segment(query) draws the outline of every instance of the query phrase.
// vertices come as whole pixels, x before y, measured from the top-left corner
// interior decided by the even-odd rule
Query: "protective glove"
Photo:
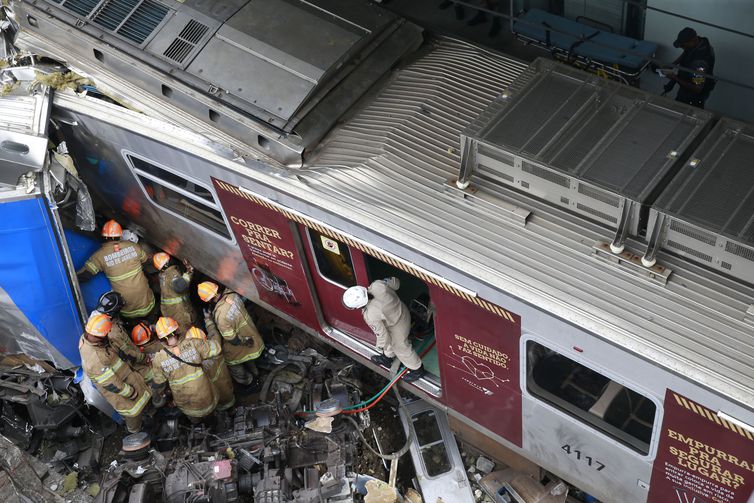
[[[672,91],[672,90],[675,86],[676,82],[672,80],[670,80],[665,84],[663,88],[664,90],[663,95],[665,95]]]
[[[136,389],[132,387],[132,391],[128,398],[130,400],[134,400],[138,397],[138,393]]]
[[[118,349],[117,353],[120,359],[124,361],[129,364],[133,364],[136,363],[136,359],[133,356],[129,355],[122,350]]]

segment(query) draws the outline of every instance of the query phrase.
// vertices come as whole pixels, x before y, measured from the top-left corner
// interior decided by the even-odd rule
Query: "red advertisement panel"
[[[431,299],[436,308],[435,323],[436,342],[439,354],[443,392],[447,405],[519,446],[522,442],[521,395],[519,385],[519,355],[520,317],[501,308],[497,314],[460,298],[438,287],[431,286]]]
[[[296,247],[290,223],[285,216],[263,205],[254,197],[225,182],[212,178],[219,199],[255,283],[261,299],[267,303],[313,328],[318,328],[314,307],[302,264],[302,259]]]
[[[648,502],[653,503],[677,502],[682,503],[746,503],[752,501],[754,482],[754,434],[717,416],[716,412],[670,390],[666,390],[665,411],[661,436],[657,457],[654,464]]]

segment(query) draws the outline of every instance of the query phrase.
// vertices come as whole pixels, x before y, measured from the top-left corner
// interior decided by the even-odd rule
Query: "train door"
[[[360,310],[348,310],[342,303],[342,295],[347,288],[358,284],[367,285],[363,254],[356,250],[311,228],[301,225],[300,228],[316,291],[326,323],[339,330],[373,345],[376,338],[364,322]]]
[[[393,277],[399,278],[400,286],[397,292],[398,296],[411,312],[412,324],[410,335],[410,339],[413,346],[422,359],[425,370],[437,378],[438,385],[440,373],[437,352],[434,342],[433,310],[431,305],[428,285],[418,278],[376,258],[364,254],[368,283],[378,280]]]

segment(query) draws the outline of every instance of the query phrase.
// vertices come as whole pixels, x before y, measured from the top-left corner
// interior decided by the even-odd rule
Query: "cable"
[[[406,442],[402,448],[394,453],[390,454],[382,454],[373,448],[366,439],[361,431],[358,423],[352,418],[348,416],[344,417],[353,424],[357,433],[368,449],[375,455],[384,460],[393,460],[398,459],[404,455],[409,449],[415,436],[415,432],[411,418],[407,415],[409,429]],[[400,408],[404,408],[403,402],[398,387],[394,387],[394,391]]]

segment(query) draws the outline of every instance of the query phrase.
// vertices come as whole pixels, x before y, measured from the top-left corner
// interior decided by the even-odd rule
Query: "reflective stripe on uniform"
[[[90,376],[90,379],[96,383],[100,384],[114,376],[114,374],[123,364],[122,360],[118,359],[116,363],[112,367],[108,367],[103,373],[97,376]]]
[[[125,397],[129,397],[134,389],[127,383],[126,382],[123,388],[119,393],[118,391],[118,395]]]
[[[228,360],[227,363],[229,365],[238,365],[257,358],[261,355],[264,349],[264,345],[263,344],[257,352],[251,353],[237,360]]]
[[[124,280],[133,277],[142,272],[141,266],[138,267],[127,272],[116,276],[106,275],[111,282],[115,281],[115,282]]]
[[[184,302],[188,302],[188,301],[187,297],[183,296],[179,297],[169,298],[161,298],[161,304],[168,305],[174,305],[179,304]]]
[[[221,352],[220,344],[214,341],[209,341],[209,346],[210,350],[207,356],[207,359],[210,359],[219,355]]]
[[[195,409],[181,408],[181,411],[185,414],[189,416],[198,417],[203,417],[211,413],[217,406],[216,401],[209,406],[203,409]]]
[[[153,310],[155,305],[155,300],[153,296],[151,303],[147,307],[140,309],[128,311],[123,310],[120,312],[121,316],[131,318],[144,316],[148,314]]]
[[[189,382],[193,381],[201,377],[204,373],[202,369],[197,369],[196,371],[181,378],[174,380],[169,380],[169,384],[172,386],[185,384]]]
[[[145,391],[141,398],[137,401],[135,405],[129,409],[122,410],[116,409],[118,413],[125,417],[132,417],[140,414],[142,410],[151,397],[149,390],[145,390]]]
[[[222,337],[230,339],[234,338],[242,327],[249,325],[245,319],[237,328],[233,328],[229,330],[221,332]]]
[[[100,272],[99,268],[93,262],[89,261],[88,260],[85,264],[86,269],[88,269],[92,274],[96,274]]]
[[[215,374],[210,379],[211,383],[215,383],[217,379],[218,379],[222,372],[223,366],[227,365],[223,357],[222,356],[219,360]]]
[[[234,406],[236,401],[235,396],[233,396],[233,398],[226,404],[219,405],[217,406],[217,410],[226,410]]]

